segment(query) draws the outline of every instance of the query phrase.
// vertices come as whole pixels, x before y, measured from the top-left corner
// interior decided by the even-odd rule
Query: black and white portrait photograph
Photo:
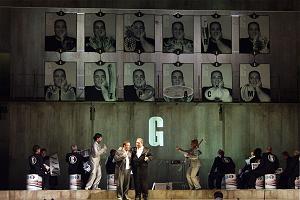
[[[221,66],[217,67],[211,64],[202,64],[202,100],[204,101],[225,102],[232,102],[232,68],[231,64],[221,64]]]
[[[45,51],[76,51],[77,43],[77,15],[73,13],[68,13],[62,16],[60,16],[56,13],[46,13],[45,36]]]
[[[124,63],[124,100],[127,101],[154,101],[155,99],[155,64],[153,63],[145,63],[141,66],[139,66],[134,63]]]
[[[168,64],[170,63],[166,64],[163,64],[163,96],[165,101],[170,102],[188,102],[192,101],[194,94],[193,84],[194,82],[194,75],[193,70],[194,72],[193,64],[186,64],[188,63],[183,64],[179,67],[178,67],[173,64]]]
[[[270,39],[269,28],[270,30],[269,24],[270,24],[269,20],[269,16],[259,16],[255,19],[254,19],[249,16],[240,16],[240,30],[239,51],[240,53],[249,54],[257,53],[266,54],[270,53]]]
[[[193,44],[194,36],[194,23],[193,16],[183,16],[179,18],[177,18],[172,15],[163,15],[163,53],[174,53],[178,52],[186,54],[189,53],[193,53],[194,51],[194,42]]]
[[[155,36],[154,15],[143,15],[142,17],[138,17],[133,14],[125,14],[124,17],[124,51],[127,52],[136,52],[140,51],[141,52],[150,53],[155,51],[155,39],[154,41]]]
[[[94,13],[88,13],[90,14],[85,14],[85,51],[88,52],[115,52],[116,50],[116,18],[115,14],[105,14],[104,16],[100,17],[98,16]]]
[[[77,77],[76,62],[67,62],[63,65],[59,65],[55,62],[45,62],[45,100],[50,101],[75,101],[76,99],[76,86],[77,84],[76,79]]]
[[[85,100],[88,101],[115,101],[117,100],[116,95],[117,78],[116,67],[116,63],[106,63],[103,65],[99,65],[95,63],[89,62],[91,63],[85,63],[85,67],[84,65],[85,71]]]
[[[222,16],[218,18],[215,18],[211,16],[201,16],[201,52],[203,53],[220,54],[231,54],[232,52],[232,21],[231,16]]]
[[[240,88],[241,100],[244,102],[269,102],[271,101],[270,90],[270,65],[268,64],[259,64],[258,66],[254,67],[252,65],[248,64],[240,64]]]

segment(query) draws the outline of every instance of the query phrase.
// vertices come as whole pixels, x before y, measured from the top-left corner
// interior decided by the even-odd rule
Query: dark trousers
[[[128,199],[128,194],[130,179],[130,171],[132,170],[127,169],[129,170],[119,171],[118,175],[117,184],[117,197],[120,198],[124,199]]]
[[[214,172],[209,174],[208,179],[209,189],[215,189],[213,188],[221,189],[221,183],[224,176],[224,174],[222,173]]]
[[[50,174],[43,174],[42,179],[43,190],[49,190],[50,188],[49,180],[50,178]]]
[[[139,166],[133,169],[134,184],[135,188],[135,197],[139,199],[141,198],[141,194],[142,194],[144,199],[147,199],[148,197],[148,168],[146,167],[141,167]]]
[[[248,184],[250,176],[250,172],[248,171],[243,173],[238,177],[237,181],[238,179],[238,189],[245,189],[249,188]]]
[[[279,189],[287,189],[291,187],[291,183],[292,177],[287,173],[282,172],[284,173],[280,174],[279,181],[278,180],[278,185]]]
[[[256,179],[261,176],[263,176],[268,173],[264,172],[266,171],[260,170],[254,170],[250,172],[249,177],[248,185],[250,189],[255,189],[255,187]]]

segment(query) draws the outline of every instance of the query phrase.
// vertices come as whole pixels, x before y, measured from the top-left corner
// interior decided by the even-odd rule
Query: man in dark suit
[[[44,164],[43,159],[43,158],[41,154],[41,149],[39,145],[34,145],[33,148],[33,154],[28,158],[30,169],[30,174],[38,174],[41,178],[42,176],[43,184],[43,188],[48,189],[44,187],[44,183],[47,175],[48,169],[47,170]]]
[[[251,171],[250,174],[249,183],[248,183],[250,188],[255,188],[255,182],[257,177],[263,176],[266,174],[274,174],[276,170],[279,166],[279,161],[276,155],[272,154],[272,147],[267,147],[266,153],[263,153],[261,161],[257,168]]]
[[[132,167],[134,179],[135,191],[135,199],[137,200],[141,200],[141,196],[142,194],[144,200],[148,200],[148,164],[153,158],[152,154],[149,148],[145,147],[144,147],[142,138],[137,138],[136,143],[136,147],[132,149]]]
[[[114,159],[116,161],[115,174],[115,180],[117,180],[117,198],[120,200],[129,200],[128,193],[130,182],[130,178],[131,166],[130,162],[132,153],[131,151],[130,142],[128,141],[123,141],[123,146],[118,149],[115,154]]]
[[[233,161],[230,157],[224,156],[224,151],[220,149],[218,151],[218,155],[215,159],[210,171],[208,179],[209,187],[211,189],[215,189],[215,184],[217,189],[221,189],[221,183],[223,178],[225,174],[234,174],[235,172],[235,165]],[[216,184],[215,183],[214,185],[214,181],[216,181]]]
[[[282,152],[283,159],[286,160],[286,166],[284,170],[280,175],[279,182],[278,180],[278,185],[280,189],[288,189],[289,187],[289,181],[293,172],[294,165],[294,160],[289,154],[287,151]]]
[[[254,157],[250,158],[250,159],[249,163],[246,163],[246,164],[241,171],[241,172],[238,176],[238,188],[241,189],[246,189],[248,188],[248,184],[250,173],[252,170],[252,163],[260,163],[262,151],[261,148],[256,148],[253,153],[254,153]]]
[[[300,152],[297,150],[294,151],[294,156],[292,157],[293,161],[293,171],[291,176],[292,178],[291,177],[291,182],[292,188],[295,188],[295,180],[298,176],[299,178],[300,172],[300,167],[299,169],[300,159]]]
[[[74,144],[72,145],[71,146],[71,153],[67,153],[66,155],[66,159],[65,159],[68,164],[68,171],[69,175],[74,174],[83,174],[83,162],[84,158],[83,157],[79,152],[77,147],[78,146]]]

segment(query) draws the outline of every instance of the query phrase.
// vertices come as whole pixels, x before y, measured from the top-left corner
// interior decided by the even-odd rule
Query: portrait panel
[[[240,90],[241,100],[244,102],[269,102],[271,101],[270,80],[270,65],[268,64],[259,64],[258,66],[254,67],[250,64],[240,64]]]
[[[270,24],[269,20],[269,16],[258,16],[258,18],[254,19],[249,16],[241,16],[240,19],[240,30],[239,51],[241,53],[250,54],[257,53],[266,54],[270,53],[270,45],[269,24]]]
[[[194,94],[194,84],[193,86],[194,81],[193,64],[186,64],[188,63],[183,64],[179,67],[178,67],[173,64],[169,63],[167,64],[163,64],[163,92],[164,100],[168,102],[188,102],[192,101]]]
[[[56,13],[46,13],[45,36],[45,51],[68,51],[75,52],[77,48],[77,14],[73,13],[66,13],[65,15],[61,16]]]
[[[155,51],[155,39],[154,41],[155,36],[154,15],[143,15],[142,17],[138,17],[133,14],[125,14],[124,17],[124,51],[127,52],[138,52],[138,51],[147,53],[151,53]]]
[[[116,93],[117,82],[116,63],[106,63],[103,65],[99,65],[95,63],[89,62],[91,63],[85,63],[85,100],[88,101],[115,101],[117,100]]]
[[[204,101],[225,102],[232,102],[232,68],[231,64],[221,64],[221,66],[217,67],[211,64],[202,64],[202,100]]]
[[[124,100],[127,101],[154,101],[155,99],[155,64],[153,63],[145,63],[141,66],[139,66],[134,63],[124,63]]]
[[[45,100],[48,101],[75,101],[76,99],[77,72],[76,67],[77,67],[75,62],[67,62],[63,65],[59,65],[55,62],[45,62]]]
[[[194,36],[194,17],[192,16],[183,16],[179,18],[177,18],[171,15],[164,15],[163,18],[163,53],[175,53],[179,51],[181,53],[193,53],[194,51],[194,42],[193,44]]]
[[[88,52],[115,52],[116,50],[116,18],[115,14],[105,14],[104,16],[100,17],[98,16],[94,13],[87,13],[89,14],[85,14],[85,51]]]
[[[215,18],[211,16],[201,16],[201,51],[202,53],[221,54],[231,54],[232,52],[232,21],[231,16],[222,16],[218,18]]]

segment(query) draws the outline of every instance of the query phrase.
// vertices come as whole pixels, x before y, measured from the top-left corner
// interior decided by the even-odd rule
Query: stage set
[[[115,183],[110,184],[107,177],[111,178],[105,167],[110,151],[119,149],[126,140],[135,148],[137,138],[143,138],[145,147],[151,149],[147,183],[149,190],[148,199],[214,199],[215,191],[221,191],[224,199],[292,199],[300,199],[299,173],[292,173],[297,179],[296,187],[289,181],[289,189],[279,189],[279,178],[273,173],[256,189],[236,189],[236,178],[256,147],[265,152],[268,147],[272,147],[272,153],[277,156],[280,170],[287,170],[287,162],[282,153],[286,150],[291,157],[300,150],[300,39],[300,0],[275,0],[271,1],[205,0],[198,1],[184,0],[117,0],[113,1],[79,0],[27,1],[9,0],[0,2],[0,111],[0,162],[0,199],[40,199],[44,200],[73,199],[116,199]],[[70,183],[66,154],[71,152],[71,145],[77,144],[78,150],[88,158],[95,133],[102,133],[101,145],[107,145],[107,151],[100,158],[102,174],[99,186],[102,190],[84,190],[76,174]],[[29,171],[30,155],[35,144],[45,149],[50,158],[51,190],[41,190],[41,180]],[[235,169],[226,175],[220,190],[209,189],[209,176],[215,157],[219,155],[219,148],[235,162]],[[194,190],[190,190],[186,177],[188,161],[196,153],[199,184],[194,184]],[[201,141],[197,152],[186,153],[180,150],[191,148],[194,139]],[[135,199],[134,186],[130,185],[129,197]]]

